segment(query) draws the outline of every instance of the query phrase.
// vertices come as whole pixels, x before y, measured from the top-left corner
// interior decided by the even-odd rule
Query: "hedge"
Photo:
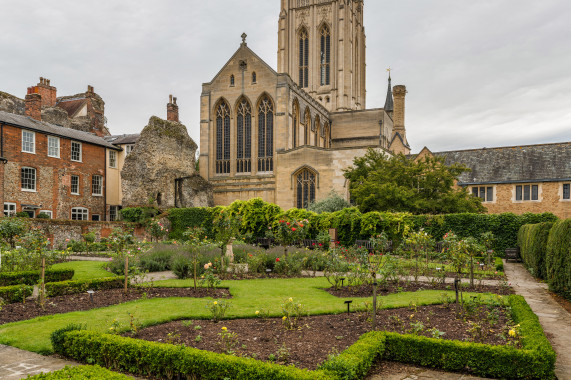
[[[571,219],[567,219],[554,224],[550,232],[547,245],[546,266],[546,278],[551,290],[558,293],[571,301]]]
[[[452,231],[460,237],[479,237],[482,233],[492,231],[496,239],[493,249],[502,257],[505,249],[517,245],[516,235],[522,225],[558,221],[557,217],[551,213],[515,215],[511,213],[499,214],[459,214],[437,215],[414,215],[406,213],[374,212],[363,214],[356,208],[348,208],[332,213],[317,214],[311,211],[295,209],[283,211],[277,205],[265,202],[258,198],[247,201],[236,201],[227,207],[176,209],[169,210],[168,217],[171,223],[170,238],[179,240],[188,227],[204,227],[208,236],[212,235],[212,222],[214,214],[224,209],[241,216],[242,220],[241,234],[263,238],[269,226],[275,226],[280,219],[308,219],[310,223],[310,238],[315,238],[319,232],[331,228],[337,228],[339,240],[343,245],[352,245],[357,240],[369,239],[373,235],[386,232],[390,240],[397,242],[401,241],[407,226],[415,231],[422,228],[439,241],[447,232]]]
[[[23,300],[33,294],[33,286],[25,285],[11,285],[13,286],[0,287],[0,297],[4,302],[9,304],[14,303],[23,302]]]
[[[34,285],[40,283],[41,271],[23,271],[21,272],[4,272],[0,273],[0,286],[6,286],[23,284],[28,285]],[[49,269],[45,271],[45,282],[55,282],[71,280],[74,275],[74,269]]]
[[[96,279],[77,281],[68,281],[49,283],[45,283],[46,295],[49,297],[53,297],[74,294],[82,293],[88,290],[104,290],[122,288],[124,285],[124,277],[115,277],[111,278]]]
[[[545,259],[547,248],[549,233],[553,225],[550,221],[545,223],[533,224],[528,224],[521,227],[517,235],[518,245],[520,248],[520,255],[524,263],[530,270],[533,275],[544,280],[546,276],[546,266]]]
[[[234,379],[337,379],[350,380],[363,378],[376,360],[380,358],[452,371],[468,371],[478,376],[511,379],[554,379],[555,354],[540,325],[537,317],[521,296],[509,296],[508,301],[514,321],[519,324],[523,348],[518,350],[512,346],[494,346],[475,343],[428,338],[415,335],[401,335],[396,333],[372,332],[365,334],[353,345],[339,355],[331,357],[314,372],[257,361],[253,359],[230,356],[190,348],[137,340],[118,336],[85,331],[73,331],[70,327],[53,332],[55,353],[83,362],[88,361],[123,371],[143,375],[166,376],[201,374],[202,379],[219,379],[227,377]]]
[[[519,349],[509,346],[493,346],[475,343],[428,338],[414,335],[402,335],[394,333],[386,333],[386,350],[385,359],[451,371],[469,371],[477,376],[507,379],[554,379],[554,370],[556,355],[545,335],[537,317],[521,296],[512,296],[508,298],[514,321],[520,324],[520,332],[523,337],[523,349]]]
[[[54,372],[36,375],[27,377],[27,379],[40,380],[54,380],[65,379],[84,380],[90,379],[99,380],[103,379],[108,380],[125,380],[132,379],[132,377],[110,371],[97,365],[93,366],[84,365],[86,366],[81,366],[71,367],[67,366],[63,369]]]

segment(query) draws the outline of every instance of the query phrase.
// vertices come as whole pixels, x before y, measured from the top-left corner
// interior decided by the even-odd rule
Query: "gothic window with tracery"
[[[304,27],[300,32],[299,37],[299,86],[304,88],[308,87],[309,61],[309,36],[307,31]]]
[[[300,115],[299,112],[299,106],[296,100],[293,105],[293,128],[292,126],[293,131],[292,135],[293,139],[292,147],[295,148],[297,147],[297,136],[299,128],[299,119]]]
[[[251,124],[252,118],[251,107],[249,103],[246,99],[242,99],[238,106],[237,113],[237,173],[251,173]]]
[[[258,172],[273,172],[273,141],[274,113],[273,102],[266,94],[259,103],[258,116]]]
[[[296,187],[295,189],[296,193],[295,197],[296,201],[296,207],[299,209],[307,209],[311,203],[315,201],[316,189],[316,174],[308,169],[303,169],[295,175]]]
[[[216,108],[216,174],[230,174],[230,108],[226,102],[222,101]]]
[[[330,85],[330,70],[331,48],[331,35],[329,27],[325,24],[320,31],[321,42],[320,59],[320,67],[321,85]]]

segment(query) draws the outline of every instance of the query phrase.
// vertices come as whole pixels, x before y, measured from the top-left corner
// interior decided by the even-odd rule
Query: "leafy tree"
[[[342,209],[351,207],[351,205],[342,197],[333,190],[329,193],[328,197],[320,201],[314,202],[309,205],[308,210],[320,214],[324,212],[334,212],[342,210]]]
[[[410,212],[414,214],[483,213],[486,209],[482,206],[480,198],[471,196],[466,190],[454,187],[455,180],[462,173],[471,169],[457,164],[446,166],[442,157],[426,157],[417,161],[400,154],[392,157],[387,157],[384,152],[369,149],[365,156],[356,158],[352,167],[345,170],[345,176],[350,182],[350,191],[353,199],[363,213],[377,211]]]
[[[0,219],[0,239],[10,246],[12,248],[14,248],[17,237],[22,235],[26,233],[29,228],[29,224],[27,220],[21,218],[11,217],[4,217]]]

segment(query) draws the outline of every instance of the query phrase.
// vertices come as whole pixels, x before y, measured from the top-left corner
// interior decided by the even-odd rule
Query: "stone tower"
[[[366,38],[363,23],[363,0],[281,0],[281,10],[279,20],[278,43],[278,73],[288,73],[295,82],[331,112],[354,110],[362,110],[366,108],[366,96],[365,79],[366,71],[365,56]]]

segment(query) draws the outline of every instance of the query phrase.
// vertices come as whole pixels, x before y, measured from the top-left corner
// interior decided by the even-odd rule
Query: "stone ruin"
[[[196,207],[213,207],[213,193],[211,184],[197,173],[195,167],[195,156],[197,149],[196,143],[189,137],[186,127],[177,121],[169,121],[153,116],[142,132],[132,152],[126,158],[121,174],[123,198],[123,207],[132,207],[153,205],[162,209]]]

